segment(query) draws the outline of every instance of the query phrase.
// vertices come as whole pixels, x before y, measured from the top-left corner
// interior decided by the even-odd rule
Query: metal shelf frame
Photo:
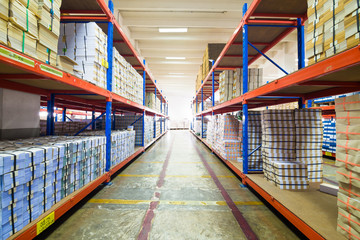
[[[146,115],[161,118],[165,123],[168,119],[168,102],[154,79],[144,60],[141,59],[113,15],[114,9],[113,1],[97,0],[63,0],[61,7],[61,22],[65,23],[72,22],[84,23],[91,22],[96,22],[108,36],[107,49],[108,62],[107,75],[107,85],[104,89],[86,81],[11,48],[0,44],[0,88],[9,89],[39,95],[41,100],[40,106],[47,108],[48,115],[47,120],[47,135],[53,135],[55,124],[54,112],[60,107],[63,111],[62,121],[66,121],[66,110],[71,109],[91,112],[92,120],[88,125],[95,131],[95,121],[105,115],[106,157],[106,173],[80,190],[71,198],[66,200],[62,207],[55,205],[55,218],[57,219],[99,185],[105,182],[109,182],[112,175],[141,153],[145,151],[149,146],[166,133],[165,124],[160,125],[160,136],[152,141],[149,145],[145,146],[144,142],[144,119]],[[112,114],[115,121],[116,115],[126,113],[141,114],[143,123],[142,135],[143,139],[141,148],[125,161],[111,168],[111,132],[115,125],[112,121]],[[112,84],[113,46],[143,77],[143,101],[141,105],[112,92]],[[155,100],[159,99],[161,103],[160,112],[146,107],[145,100],[146,92],[156,92]],[[30,228],[26,227],[14,236],[18,239],[33,239],[36,235],[36,224]],[[95,117],[96,113],[101,116]]]
[[[303,0],[254,0],[248,9],[244,3],[243,12],[243,18],[210,70],[197,91],[192,102],[195,106],[196,112],[195,117],[201,118],[202,130],[204,125],[203,116],[235,112],[242,110],[243,116],[243,167],[240,171],[214,151],[211,146],[207,145],[215,153],[242,178],[243,182],[247,184],[264,197],[270,203],[302,232],[311,239],[322,239],[321,236],[286,209],[279,202],[275,204],[268,193],[256,186],[247,176],[252,171],[248,169],[248,158],[249,154],[248,143],[248,110],[263,107],[298,101],[299,108],[304,108],[307,101],[317,98],[330,96],[359,91],[360,87],[360,45],[342,52],[305,68],[305,54],[304,23],[307,19],[307,2]],[[295,29],[297,30],[298,61],[298,71],[289,74],[265,54],[269,50]],[[215,92],[220,88],[215,83],[216,72],[224,70],[233,70],[237,68],[243,68],[243,95],[215,106]],[[262,55],[286,74],[285,76],[249,92],[248,87],[248,67]],[[212,104],[211,108],[204,110],[204,101],[211,97]],[[206,144],[202,134],[199,139]],[[328,108],[324,109],[331,113],[332,109]],[[199,110],[198,102],[202,105]]]

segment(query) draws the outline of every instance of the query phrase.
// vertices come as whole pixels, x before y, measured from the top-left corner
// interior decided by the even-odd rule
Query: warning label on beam
[[[43,219],[37,223],[37,235],[38,235],[45,230],[51,225],[55,222],[55,216],[54,212],[52,212]]]

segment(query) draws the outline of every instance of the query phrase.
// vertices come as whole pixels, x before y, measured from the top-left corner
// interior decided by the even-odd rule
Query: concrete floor
[[[186,239],[246,239],[244,232],[244,225],[240,226],[233,212],[229,206],[229,201],[234,203],[252,230],[259,239],[299,239],[296,235],[251,192],[247,188],[241,187],[241,182],[201,143],[187,131],[170,131],[150,149],[112,180],[113,184],[102,189],[58,227],[51,232],[47,239],[145,239],[161,239],[165,240]],[[201,159],[200,154],[208,164],[215,174],[219,182],[216,184]],[[225,189],[231,200],[225,199],[221,187]]]

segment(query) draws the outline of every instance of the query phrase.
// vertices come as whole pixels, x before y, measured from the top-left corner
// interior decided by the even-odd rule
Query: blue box
[[[33,176],[33,172],[31,167],[26,167],[28,168],[24,168],[24,179],[25,183],[29,182],[31,181]]]
[[[55,181],[55,173],[53,172],[49,172],[51,173],[48,173],[43,177],[44,181],[44,187],[46,187],[53,184]]]
[[[54,197],[50,197],[52,198],[46,198],[44,203],[45,209],[45,211],[48,211],[55,203]]]
[[[51,186],[48,186],[42,189],[42,193],[44,194],[44,199],[46,199],[53,198],[54,192],[54,190],[53,185],[49,185]]]
[[[31,169],[32,167],[32,180],[39,178],[40,178],[44,175],[45,171],[45,163],[40,163],[40,164],[32,166]]]
[[[31,147],[32,148],[27,148],[21,149],[28,152],[29,152],[31,157],[30,162],[26,162],[26,167],[28,167],[32,165],[36,165],[44,161],[45,156],[44,149],[39,148],[35,148]]]
[[[22,216],[23,212],[23,201],[21,198],[21,200],[15,203],[8,206],[2,208],[1,211],[1,222],[3,227],[6,223],[10,222],[9,226],[11,227],[12,226],[11,223],[12,217],[14,217],[14,221],[17,217],[18,219],[16,220],[20,220],[22,221],[22,218],[20,218]],[[13,208],[14,215],[12,215],[11,207],[12,208]],[[22,224],[22,222],[20,223]]]
[[[45,173],[47,173],[54,172],[56,168],[53,163],[54,163],[53,160],[51,160],[43,162],[45,163]]]
[[[20,169],[19,171],[15,171],[7,173],[3,175],[0,175],[0,190],[3,191],[7,191],[14,187],[16,187],[20,185],[25,184],[25,177],[24,173],[25,173],[24,169]]]

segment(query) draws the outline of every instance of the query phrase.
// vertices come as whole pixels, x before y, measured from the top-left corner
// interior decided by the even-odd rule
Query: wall
[[[0,89],[0,139],[11,139],[22,138],[35,137],[39,136],[40,124],[39,110],[40,108],[40,96],[22,92],[5,89]]]

